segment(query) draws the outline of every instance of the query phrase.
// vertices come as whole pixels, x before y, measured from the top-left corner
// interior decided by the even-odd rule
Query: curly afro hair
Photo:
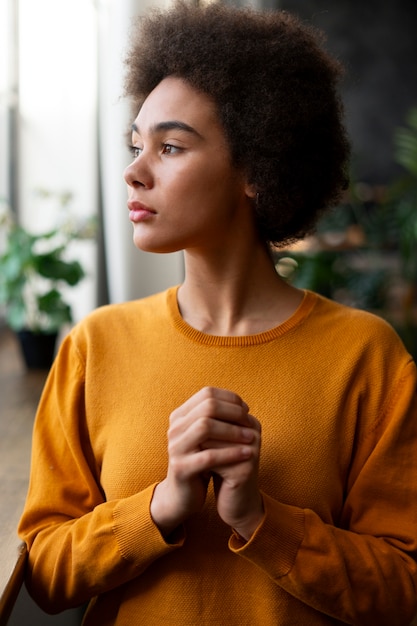
[[[197,6],[178,1],[168,10],[155,10],[139,20],[126,61],[125,95],[132,99],[136,112],[152,90],[167,76],[179,77],[214,101],[229,144],[234,165],[244,171],[257,192],[257,200],[254,207],[260,234],[264,241],[280,246],[302,238],[313,229],[322,212],[337,203],[347,183],[349,144],[343,122],[343,107],[337,90],[339,81],[343,73],[341,65],[323,49],[323,34],[284,11],[263,12],[215,4]]]

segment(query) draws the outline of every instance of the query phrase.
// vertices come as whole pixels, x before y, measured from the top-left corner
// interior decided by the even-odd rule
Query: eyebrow
[[[185,123],[177,120],[168,121],[160,122],[150,128],[151,134],[156,134],[160,132],[174,130],[178,130],[186,132],[194,135],[202,139],[202,137],[198,131],[192,127]],[[137,125],[134,122],[131,127],[132,131],[138,133],[140,136],[140,131]]]

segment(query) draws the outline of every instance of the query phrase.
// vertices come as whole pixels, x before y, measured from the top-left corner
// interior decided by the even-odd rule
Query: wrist
[[[232,526],[233,533],[243,542],[248,542],[252,537],[256,531],[263,521],[265,514],[263,504],[261,501],[261,505],[258,511],[251,514],[251,516]]]
[[[155,488],[150,505],[150,513],[152,520],[165,540],[177,533],[177,531],[181,525],[183,520],[179,520],[170,510],[169,505],[169,498],[166,497],[164,493],[164,482],[160,482]]]

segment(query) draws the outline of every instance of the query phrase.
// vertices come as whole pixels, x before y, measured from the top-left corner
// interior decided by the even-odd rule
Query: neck
[[[222,250],[215,250],[210,257],[187,250],[185,254],[185,279],[178,292],[178,302],[181,314],[184,320],[196,329],[209,334],[224,336],[230,336],[254,334],[266,331],[282,323],[292,315],[302,300],[302,293],[285,282],[278,276],[267,248],[259,244],[241,254],[232,253]]]

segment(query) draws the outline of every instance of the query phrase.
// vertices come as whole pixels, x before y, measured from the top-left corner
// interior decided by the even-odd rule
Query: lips
[[[129,210],[129,217],[130,221],[135,223],[143,221],[149,219],[157,213],[145,205],[137,201],[129,201],[127,206]]]

